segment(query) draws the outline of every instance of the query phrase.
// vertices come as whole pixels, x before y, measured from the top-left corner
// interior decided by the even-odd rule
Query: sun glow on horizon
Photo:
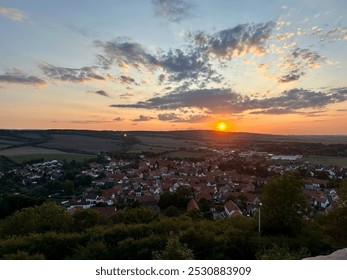
[[[217,129],[220,131],[225,131],[227,128],[227,124],[224,122],[219,122],[217,125]]]

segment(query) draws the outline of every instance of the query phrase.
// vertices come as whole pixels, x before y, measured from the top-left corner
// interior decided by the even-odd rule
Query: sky
[[[12,0],[0,1],[0,129],[54,129],[131,130],[161,130],[216,129],[221,121],[227,125],[226,131],[280,134],[347,134],[347,0],[318,1],[314,0],[242,0],[68,0]]]

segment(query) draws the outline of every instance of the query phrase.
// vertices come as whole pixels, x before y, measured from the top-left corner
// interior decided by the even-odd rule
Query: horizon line
[[[347,133],[345,134],[287,134],[265,133],[258,132],[238,131],[224,131],[209,129],[189,129],[167,130],[124,130],[102,129],[84,129],[78,128],[80,129],[72,128],[0,128],[0,131],[52,131],[56,130],[75,131],[96,131],[103,132],[101,131],[124,132],[158,132],[156,133],[165,132],[186,132],[193,131],[198,132],[196,131],[205,132],[216,132],[222,134],[248,134],[267,135],[290,136],[314,136],[312,137],[321,136],[346,137],[347,137]]]

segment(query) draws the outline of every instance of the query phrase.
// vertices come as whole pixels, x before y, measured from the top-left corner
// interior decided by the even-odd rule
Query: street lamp
[[[259,250],[260,248],[260,244],[261,228],[261,208],[262,204],[260,201],[258,204],[258,236]]]

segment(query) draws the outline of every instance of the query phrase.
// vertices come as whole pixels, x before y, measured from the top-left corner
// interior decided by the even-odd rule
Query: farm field
[[[39,130],[35,131],[19,130],[0,130],[0,154],[8,155],[15,154],[23,154],[21,155],[37,153],[40,154],[52,153],[51,149],[55,150],[54,154],[58,154],[58,151],[72,153],[97,153],[101,151],[120,151],[124,142],[120,132],[106,131],[92,131],[70,130]],[[41,148],[44,150],[36,150]]]
[[[164,155],[165,156],[167,156],[169,158],[177,158],[181,159],[192,158],[202,158],[205,154],[201,152],[197,152],[179,151],[174,151],[176,152],[171,152]]]
[[[95,155],[88,154],[74,153],[68,153],[53,149],[47,149],[38,147],[27,146],[23,147],[14,148],[10,149],[0,150],[0,154],[9,158],[17,163],[21,163],[24,161],[28,161],[38,159],[43,159],[46,161],[57,159],[55,160],[61,161],[65,160],[70,161],[74,160],[80,162],[95,157]]]
[[[0,155],[3,155],[9,157],[19,156],[23,156],[37,154],[42,154],[40,155],[47,154],[65,154],[67,153],[54,149],[49,149],[38,147],[28,146],[24,146],[22,147],[14,148],[10,148],[2,150],[0,150]]]
[[[57,135],[52,135],[55,137],[52,139],[41,145],[50,148],[65,150],[69,150],[84,151],[93,153],[97,153],[101,151],[117,151],[121,149],[121,144],[122,142],[118,140],[106,139],[99,137],[93,137],[80,135],[64,134]]]
[[[326,166],[337,166],[345,168],[347,168],[347,157],[342,157],[324,156],[308,156],[303,159],[311,163],[318,164]]]
[[[311,135],[296,136],[284,135],[271,135],[250,133],[222,132],[199,130],[173,131],[105,131],[75,130],[0,130],[0,155],[13,157],[17,156],[57,154],[71,153],[76,154],[96,154],[100,152],[118,152],[139,153],[143,152],[160,153],[167,153],[176,152],[183,149],[192,150],[197,148],[228,149],[243,148],[253,150],[264,151],[272,153],[286,153],[291,154],[296,153],[334,156],[342,153],[347,153],[347,136]],[[329,158],[313,157],[308,159],[323,164],[334,164],[346,167],[345,159],[338,157]]]
[[[135,144],[135,145],[128,149],[127,153],[140,153],[144,152],[157,153],[167,152],[168,151],[173,149],[171,147],[171,149],[167,147],[161,147],[149,145],[139,144]]]
[[[196,146],[190,140],[184,139],[180,139],[179,137],[172,135],[168,132],[165,136],[160,134],[156,135],[147,135],[144,133],[139,135],[135,134],[130,134],[140,141],[140,143],[133,145],[127,152],[148,152],[159,153],[177,150],[181,148],[193,148]]]
[[[43,159],[44,161],[57,160],[61,162],[65,160],[68,162],[75,160],[77,162],[82,162],[86,160],[88,160],[95,157],[96,156],[87,154],[71,153],[61,153],[59,154],[33,154],[13,156],[9,157],[9,158],[17,163],[22,163],[22,162],[34,160],[39,159]]]

